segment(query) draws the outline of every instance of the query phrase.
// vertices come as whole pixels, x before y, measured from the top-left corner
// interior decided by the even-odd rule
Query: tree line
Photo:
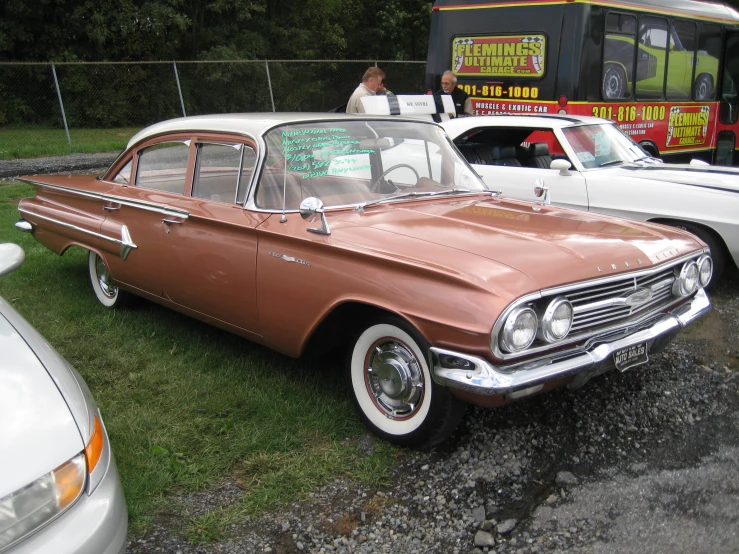
[[[245,59],[368,59],[425,60],[433,0],[3,0],[0,4],[0,61],[32,62],[43,61],[123,61]]]
[[[360,59],[423,60],[426,56],[433,0],[1,0],[0,5],[0,61],[32,62],[45,61],[126,61],[269,59]],[[726,0],[727,4],[739,9],[739,0]]]

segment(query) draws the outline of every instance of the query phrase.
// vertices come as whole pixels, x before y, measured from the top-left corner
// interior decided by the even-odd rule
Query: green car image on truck
[[[703,101],[715,98],[715,85],[718,72],[718,59],[704,50],[694,51],[695,26],[692,22],[676,21],[669,28],[665,19],[656,17],[642,17],[639,23],[638,46],[634,65],[634,52],[636,35],[636,18],[626,14],[610,14],[604,49],[603,78],[603,97],[608,100],[630,99],[633,91],[639,99],[661,98],[664,90],[667,98],[677,100],[690,100]],[[695,59],[695,77],[693,77],[693,63]],[[668,78],[665,83],[665,70]]]

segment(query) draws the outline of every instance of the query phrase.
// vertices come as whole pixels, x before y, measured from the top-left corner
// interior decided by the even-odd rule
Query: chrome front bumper
[[[537,392],[546,384],[552,381],[572,377],[580,384],[584,384],[590,377],[614,368],[613,353],[628,347],[646,343],[648,353],[655,353],[663,348],[679,330],[702,316],[709,311],[711,304],[705,293],[701,288],[692,300],[644,327],[626,336],[611,340],[594,338],[582,349],[504,367],[497,367],[481,358],[443,349],[432,347],[429,352],[430,366],[434,380],[441,385],[478,395],[490,396],[503,395],[513,398],[525,396]]]

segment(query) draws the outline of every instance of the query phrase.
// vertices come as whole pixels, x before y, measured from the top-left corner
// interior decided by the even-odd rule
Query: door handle
[[[106,211],[115,211],[120,210],[120,205],[112,205],[110,206],[105,206],[102,208]]]
[[[167,225],[177,224],[181,225],[182,223],[183,222],[178,220],[166,219],[166,218],[161,221]]]

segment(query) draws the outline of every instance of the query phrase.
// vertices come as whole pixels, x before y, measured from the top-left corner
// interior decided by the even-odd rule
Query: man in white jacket
[[[370,67],[365,72],[363,76],[362,81],[354,91],[349,100],[346,109],[346,113],[366,113],[361,101],[361,97],[376,95],[385,77],[384,71],[376,67]]]

